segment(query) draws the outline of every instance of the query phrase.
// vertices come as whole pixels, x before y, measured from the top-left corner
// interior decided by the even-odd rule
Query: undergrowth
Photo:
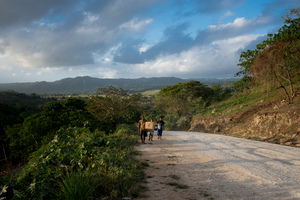
[[[137,196],[136,185],[145,179],[145,175],[143,171],[144,165],[134,159],[132,155],[137,154],[133,147],[137,144],[137,138],[134,134],[136,131],[134,127],[123,125],[117,129],[116,133],[109,136],[100,131],[91,132],[89,129],[72,127],[65,129],[60,129],[54,139],[46,145],[42,146],[38,151],[34,152],[31,156],[27,166],[23,170],[22,174],[11,177],[10,183],[5,184],[14,187],[14,199],[88,199],[92,198],[111,199],[121,199],[124,197]]]

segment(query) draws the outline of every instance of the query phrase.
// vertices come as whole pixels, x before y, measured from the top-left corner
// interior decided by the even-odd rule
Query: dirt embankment
[[[242,105],[238,108],[231,108],[218,114],[217,108],[213,110],[211,115],[204,118],[198,117],[194,117],[192,121],[190,131],[201,131],[222,134],[236,135],[244,138],[248,138],[292,146],[300,147],[300,104],[289,104],[284,101],[261,101],[256,104],[243,109]],[[231,113],[233,109],[235,109],[235,112]]]

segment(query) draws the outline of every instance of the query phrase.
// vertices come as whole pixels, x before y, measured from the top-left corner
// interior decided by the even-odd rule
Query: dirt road
[[[300,199],[300,148],[295,148],[220,135],[194,132],[177,132],[165,131],[163,134],[163,140],[158,140],[154,136],[154,141],[141,145],[136,148],[143,153],[138,159],[148,162],[150,166],[146,169],[147,179],[145,185],[150,189],[139,198],[140,200],[149,199],[157,200],[162,199],[177,200],[187,199],[191,200],[206,199],[231,199],[264,199],[268,199],[272,200],[277,199]]]

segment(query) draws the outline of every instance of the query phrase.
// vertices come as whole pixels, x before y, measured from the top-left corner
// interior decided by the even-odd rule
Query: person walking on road
[[[159,121],[157,121],[158,126],[157,131],[157,133],[158,139],[162,140],[162,134],[163,130],[164,122],[162,119],[162,117],[160,117]]]
[[[153,138],[154,132],[150,131],[149,134],[149,140],[153,141]],[[151,119],[151,122],[153,122],[153,119]],[[154,126],[153,129],[154,131]]]
[[[143,117],[145,116],[141,116],[141,121],[140,119],[138,129],[140,134],[141,140],[142,143],[145,144],[145,139],[147,135],[147,132],[145,127],[147,120]]]

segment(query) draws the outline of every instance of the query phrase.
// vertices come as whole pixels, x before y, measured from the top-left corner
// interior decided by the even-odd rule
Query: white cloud
[[[13,63],[11,59],[11,58],[4,54],[5,55],[1,55],[0,53],[0,69],[3,70],[8,71],[12,71],[13,69],[13,65],[12,65]]]
[[[103,61],[106,62],[111,62],[111,59],[109,58],[104,58]]]
[[[248,20],[243,17],[241,18],[237,18],[231,23],[224,24],[218,25],[211,25],[207,28],[211,30],[212,31],[214,31],[219,30],[217,31],[227,28],[239,28],[244,27],[250,24],[251,22],[252,24],[252,20]]]
[[[223,40],[218,40],[213,43],[217,45],[223,53],[224,54],[231,54],[236,53],[239,49],[243,48],[249,43],[254,40],[256,40],[259,36],[263,36],[259,34],[254,34],[256,35],[248,35],[240,36]]]
[[[139,52],[141,53],[145,52],[152,47],[159,43],[158,39],[157,41],[155,41],[151,43],[143,44],[143,46],[139,48]]]
[[[131,20],[122,24],[120,27],[121,30],[125,30],[134,31],[136,33],[140,33],[144,32],[147,26],[152,23],[153,19],[149,18],[141,20],[133,19]]]
[[[146,62],[143,64],[136,65],[137,67],[135,71],[136,76],[145,76],[149,77],[156,76],[172,76],[188,78],[203,77],[233,77],[234,75],[239,69],[237,65],[238,61],[238,50],[245,47],[249,43],[261,35],[247,35],[245,36],[240,36],[232,38],[221,40],[215,41],[212,45],[197,46],[190,49],[182,52],[178,54],[166,55],[161,55],[155,60]]]
[[[113,69],[107,68],[103,68],[98,70],[98,75],[99,75],[104,78],[117,78],[117,75],[115,75],[119,72],[118,71]]]

